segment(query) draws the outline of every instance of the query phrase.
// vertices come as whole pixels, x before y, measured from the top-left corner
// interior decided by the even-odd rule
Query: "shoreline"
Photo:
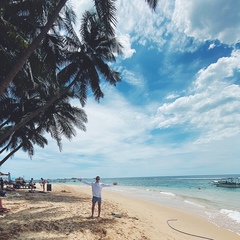
[[[236,209],[226,206],[216,205],[212,202],[207,202],[207,200],[202,198],[202,196],[197,195],[195,199],[191,196],[187,194],[183,195],[169,191],[158,191],[160,190],[149,191],[149,189],[140,189],[136,188],[132,189],[134,191],[129,191],[128,187],[124,188],[120,187],[122,188],[116,189],[118,188],[105,189],[113,192],[122,194],[126,196],[130,196],[134,198],[141,199],[148,202],[155,203],[161,206],[165,207],[179,210],[184,212],[188,212],[190,214],[201,217],[221,228],[223,228],[235,233],[240,236],[239,226],[239,222],[237,220],[239,215],[237,215],[239,211],[230,209]],[[229,214],[233,214],[230,217]],[[202,192],[205,193],[205,191]]]
[[[37,240],[44,239],[77,239],[90,240],[94,239],[111,240],[125,239],[128,240],[134,239],[155,240],[163,239],[174,240],[184,240],[197,239],[193,235],[205,237],[205,239],[224,240],[228,239],[235,240],[239,240],[240,236],[226,229],[218,227],[212,223],[205,219],[181,210],[170,208],[151,202],[139,199],[103,189],[103,194],[102,213],[100,218],[95,217],[90,220],[91,210],[91,187],[87,186],[78,185],[52,184],[52,191],[44,193],[40,192],[40,186],[37,186],[36,193],[29,193],[27,189],[22,189],[15,192],[21,195],[3,198],[3,206],[11,209],[10,213],[0,213],[0,227],[2,236],[6,240],[15,239],[22,240],[33,239]],[[97,207],[94,214],[97,215]]]

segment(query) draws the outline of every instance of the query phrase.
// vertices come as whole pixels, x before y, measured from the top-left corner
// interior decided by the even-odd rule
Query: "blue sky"
[[[89,97],[85,110],[88,116],[87,132],[77,131],[77,136],[70,142],[63,138],[63,151],[60,152],[55,142],[49,138],[49,145],[43,149],[36,148],[34,158],[30,160],[25,152],[19,151],[0,168],[1,172],[10,172],[13,177],[23,176],[28,179],[32,177],[36,178],[57,178],[80,177],[87,178],[99,175],[105,178],[111,177],[158,176],[212,174],[239,174],[240,148],[240,51],[239,47],[240,33],[240,17],[239,13],[240,1],[230,0],[175,0],[160,0],[155,14],[150,10],[144,0],[117,0],[118,18],[117,35],[124,48],[124,55],[112,66],[122,74],[122,81],[115,87],[109,85],[103,81],[102,86],[105,95],[99,104]],[[92,0],[70,0],[72,4],[80,17],[83,11],[92,7]],[[74,105],[80,104],[75,100]]]

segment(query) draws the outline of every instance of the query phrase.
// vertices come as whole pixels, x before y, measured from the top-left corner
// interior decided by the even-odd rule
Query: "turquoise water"
[[[186,176],[162,177],[148,177],[126,178],[102,178],[100,182],[109,183],[116,182],[119,184],[115,187],[103,189],[106,191],[111,191],[134,197],[152,202],[165,206],[176,208],[196,214],[205,218],[219,226],[230,230],[240,235],[240,188],[233,189],[217,187],[211,183],[214,180],[226,177],[240,177],[240,173],[239,175],[232,175]],[[79,182],[65,182],[68,184],[83,184]],[[92,179],[84,179],[87,181],[95,181]]]

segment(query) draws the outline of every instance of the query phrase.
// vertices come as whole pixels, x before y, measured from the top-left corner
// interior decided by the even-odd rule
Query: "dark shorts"
[[[92,203],[97,203],[95,202],[101,203],[101,198],[93,196],[92,201]]]

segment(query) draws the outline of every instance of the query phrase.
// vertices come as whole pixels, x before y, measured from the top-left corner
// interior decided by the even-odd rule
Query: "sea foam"
[[[193,205],[200,208],[204,208],[205,207],[201,205],[194,202],[192,202],[187,200],[183,201],[188,204]]]
[[[174,193],[168,192],[162,192],[161,190],[160,194],[171,196],[175,197],[176,195]]]
[[[226,215],[231,219],[237,222],[238,223],[240,223],[240,212],[231,210],[223,209],[221,209],[220,212],[225,215]]]

